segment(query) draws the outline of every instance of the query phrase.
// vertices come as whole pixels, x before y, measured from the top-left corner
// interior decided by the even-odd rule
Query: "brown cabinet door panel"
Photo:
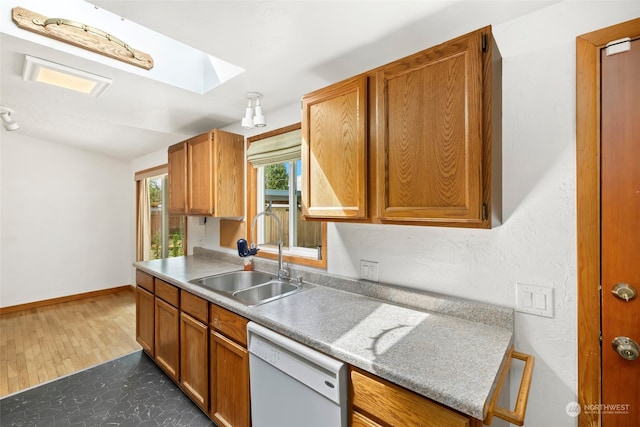
[[[213,188],[212,188],[214,172],[213,167],[213,143],[211,133],[205,133],[187,141],[188,153],[188,202],[190,214],[211,215],[214,210]]]
[[[214,168],[212,187],[214,204],[215,202],[214,217],[227,217],[225,218],[244,217],[244,137],[240,135],[218,130],[214,130],[213,134],[214,140],[214,158],[212,164]]]
[[[303,97],[302,143],[303,193],[303,216],[310,218],[367,218],[367,78],[361,75],[336,84]]]
[[[175,215],[183,215],[188,212],[187,195],[187,149],[186,142],[182,142],[171,146],[168,150],[168,193],[169,197],[168,208],[170,214]]]
[[[243,346],[247,347],[247,319],[237,314],[223,308],[212,303],[210,306],[210,326]]]
[[[219,425],[239,427],[250,427],[249,360],[248,350],[216,332],[212,331],[210,338],[210,370],[211,402],[210,417]]]
[[[378,425],[372,422],[372,417],[381,421],[381,425],[395,426],[450,427],[469,427],[473,425],[478,425],[476,420],[439,404],[401,387],[362,371],[351,369],[350,375],[352,395],[351,403],[360,413],[358,417],[359,425]],[[372,416],[362,416],[367,414]]]
[[[136,287],[136,340],[142,347],[144,351],[152,357],[154,357],[154,337],[155,333],[154,324],[154,295],[141,287]]]
[[[155,358],[156,362],[174,381],[178,382],[179,376],[179,310],[156,296],[155,301]]]
[[[482,221],[483,198],[482,174],[483,146],[483,65],[481,32],[476,32],[385,66],[376,73],[377,109],[377,132],[378,154],[377,179],[378,215],[381,220],[406,221]]]
[[[199,406],[207,413],[209,409],[209,375],[208,373],[209,365],[208,327],[194,318],[183,312],[180,316],[180,385],[187,395]]]

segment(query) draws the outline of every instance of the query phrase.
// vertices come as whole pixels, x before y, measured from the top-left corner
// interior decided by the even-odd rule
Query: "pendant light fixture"
[[[243,128],[250,129],[254,127],[262,127],[266,126],[266,119],[263,113],[262,108],[260,101],[262,94],[257,92],[248,92],[244,95],[248,100],[248,102],[242,122],[241,124]],[[255,104],[255,110],[253,109]]]

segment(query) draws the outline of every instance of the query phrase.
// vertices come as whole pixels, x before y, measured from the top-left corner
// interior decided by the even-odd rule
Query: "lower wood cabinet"
[[[180,317],[180,386],[191,399],[207,413],[209,409],[209,380],[208,369],[209,359],[208,336],[208,326],[194,318],[185,312],[181,312]]]
[[[350,399],[351,403],[350,426],[384,427],[401,425],[405,427],[419,426],[424,427],[482,427],[482,421],[460,413],[437,403],[415,393],[366,372],[351,367],[350,372]]]
[[[215,331],[211,331],[210,341],[211,361],[211,376],[210,380],[211,390],[211,410],[210,415],[214,422],[224,426],[245,427],[250,426],[250,402],[249,379],[249,358],[247,349],[234,342]]]
[[[210,318],[210,391],[211,399],[210,416],[218,425],[240,427],[249,427],[251,422],[250,417],[249,359],[249,355],[246,346],[247,341],[246,326],[248,320],[211,303]]]
[[[155,302],[155,361],[175,382],[179,382],[179,310],[175,307],[160,298],[156,295]]]
[[[150,357],[154,358],[154,341],[155,337],[154,320],[154,309],[155,305],[154,300],[154,294],[140,287],[136,287],[136,339],[143,349]]]

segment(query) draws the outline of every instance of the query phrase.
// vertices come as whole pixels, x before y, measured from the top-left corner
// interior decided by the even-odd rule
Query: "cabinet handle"
[[[523,426],[530,388],[534,364],[534,356],[518,352],[511,349],[507,361],[498,381],[498,383],[491,402],[487,416],[483,423],[487,426],[491,424],[493,416],[497,417],[519,426]],[[515,407],[513,411],[496,405],[498,397],[501,393],[503,382],[509,371],[511,362],[514,358],[524,361],[525,363],[517,399]]]

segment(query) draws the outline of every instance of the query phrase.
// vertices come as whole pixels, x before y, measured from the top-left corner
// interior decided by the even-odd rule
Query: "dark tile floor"
[[[183,393],[155,364],[145,353],[139,351],[89,369],[19,393],[8,396],[0,400],[0,427],[16,426],[153,426],[215,426],[207,416],[194,404]]]

